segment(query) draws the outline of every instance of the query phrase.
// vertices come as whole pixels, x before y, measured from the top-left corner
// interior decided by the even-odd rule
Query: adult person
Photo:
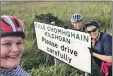
[[[106,33],[100,31],[100,25],[97,21],[93,20],[89,20],[85,25],[86,29],[86,32],[90,34],[91,38],[92,46],[93,47],[88,49],[90,49],[90,52],[97,65],[100,67],[100,71],[104,73],[104,76],[112,76],[112,36]]]
[[[16,17],[14,16],[1,16],[0,27],[1,43],[1,50],[0,57],[1,55],[0,59],[1,75],[2,76],[30,76],[27,72],[23,70],[19,64],[20,64],[20,60],[24,50],[24,46],[25,32],[24,24]]]
[[[75,15],[74,13],[70,19],[72,26],[73,29],[79,31],[85,31],[85,29],[82,24],[82,18],[83,18],[81,14],[77,13],[75,13]]]

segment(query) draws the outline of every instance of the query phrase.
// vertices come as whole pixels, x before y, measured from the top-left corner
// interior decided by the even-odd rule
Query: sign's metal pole
[[[54,63],[56,67],[57,64],[57,60],[58,59],[54,58]],[[55,25],[55,22],[51,22],[52,25]]]
[[[87,73],[85,73],[85,76],[89,76],[89,74]]]
[[[55,59],[54,57],[54,61],[55,67],[57,64],[56,57]]]

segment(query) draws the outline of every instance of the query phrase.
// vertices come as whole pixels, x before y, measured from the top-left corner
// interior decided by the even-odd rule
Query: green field
[[[83,75],[83,72],[76,70],[69,66],[65,64],[58,64],[58,66],[56,67],[52,65],[47,65],[45,61],[44,60],[46,57],[46,55],[40,51],[36,51],[37,49],[38,48],[34,48],[33,41],[31,38],[32,33],[29,31],[31,31],[31,27],[30,29],[32,23],[35,18],[35,15],[39,15],[44,14],[51,13],[55,16],[56,16],[61,20],[67,25],[70,25],[70,19],[71,15],[78,12],[82,14],[83,18],[83,24],[85,24],[88,20],[95,19],[99,21],[101,21],[101,30],[109,33],[112,34],[111,32],[112,28],[111,29],[112,25],[112,2],[88,2],[84,1],[86,2],[5,2],[1,7],[1,14],[4,15],[14,15],[19,17],[24,23],[26,27],[27,34],[28,40],[26,40],[25,50],[24,55],[23,55],[21,64],[24,68],[30,72],[32,76],[78,76]],[[99,75],[96,71],[98,70],[93,70],[97,73],[95,73],[90,76],[99,76]]]
[[[107,25],[108,28],[111,27],[111,18],[112,20],[111,16],[112,4],[111,2],[10,2],[9,4],[3,5],[2,4],[1,10],[2,14],[11,15],[15,15],[19,17],[19,18],[23,20],[26,25],[26,26],[30,26],[30,25],[34,19],[35,15],[45,14],[47,13],[51,13],[56,16],[63,21],[68,24],[70,24],[69,20],[72,14],[77,13],[75,12],[80,12],[83,16],[83,22],[84,24],[87,20],[92,19],[94,19],[101,20],[103,24],[104,22],[105,24],[101,26],[104,27],[104,25]]]

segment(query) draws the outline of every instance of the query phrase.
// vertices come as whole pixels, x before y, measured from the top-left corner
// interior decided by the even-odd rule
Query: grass
[[[1,10],[2,14],[11,15],[15,15],[19,17],[19,18],[23,20],[26,25],[26,26],[30,26],[30,25],[34,19],[35,15],[38,15],[47,13],[51,12],[49,13],[53,13],[53,15],[58,16],[58,18],[62,20],[63,21],[64,21],[69,24],[70,23],[69,20],[72,14],[77,13],[75,12],[80,12],[83,16],[83,22],[84,24],[87,20],[92,19],[100,19],[103,13],[104,15],[103,19],[104,18],[111,19],[111,12],[112,6],[111,2],[10,2],[9,4],[3,5],[2,4]]]
[[[25,24],[26,26],[26,30],[29,31],[31,30],[30,26],[32,23],[35,17],[35,15],[45,14],[47,13],[51,13],[55,16],[57,16],[60,20],[64,21],[67,25],[70,25],[70,19],[71,15],[77,12],[80,12],[82,14],[83,18],[83,24],[87,23],[85,22],[91,19],[95,19],[101,21],[103,24],[101,26],[104,31],[107,31],[103,29],[107,29],[112,27],[111,19],[112,20],[111,16],[112,6],[112,2],[100,2],[102,1],[98,2],[87,2],[89,1],[83,2],[25,2],[19,1],[17,2],[4,2],[4,5],[1,6],[1,14],[4,15],[15,15],[19,17]]]

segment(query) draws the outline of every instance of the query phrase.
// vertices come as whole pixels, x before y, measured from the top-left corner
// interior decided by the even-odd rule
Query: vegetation
[[[111,8],[112,10],[112,2],[5,2],[5,4],[1,6],[1,14],[4,15],[13,15],[17,16],[24,22],[26,26],[26,30],[27,38],[25,44],[25,51],[22,58],[21,64],[25,70],[26,70],[33,76],[83,76],[84,74],[85,73],[81,71],[71,67],[66,64],[62,63],[63,62],[58,61],[58,63],[55,67],[54,62],[54,61],[53,57],[50,56],[38,49],[37,50],[37,46],[36,41],[32,35],[33,33],[32,34],[33,28],[32,30],[33,25],[33,21],[36,20],[37,22],[36,18],[38,18],[43,15],[45,17],[46,15],[44,14],[47,14],[47,16],[54,18],[55,21],[59,21],[57,22],[60,27],[60,25],[64,26],[66,25],[70,26],[70,19],[71,15],[77,12],[79,12],[82,14],[83,18],[83,24],[85,24],[88,20],[93,19],[95,19],[101,22],[101,30],[107,32],[111,34],[112,20],[111,14],[112,14]],[[95,62],[91,62],[94,64],[93,67],[93,74],[92,72],[91,76],[100,76],[99,72],[97,68],[97,65],[95,65]],[[46,20],[48,19],[47,17],[44,22],[47,22]],[[48,22],[48,23],[49,23],[52,21]],[[43,21],[42,19],[41,21]]]

